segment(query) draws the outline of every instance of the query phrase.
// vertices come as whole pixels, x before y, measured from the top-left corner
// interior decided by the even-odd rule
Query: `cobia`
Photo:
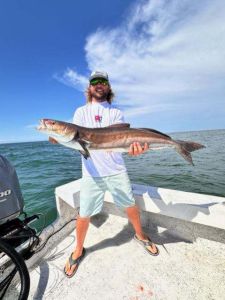
[[[107,127],[99,128],[89,128],[83,127],[70,123],[48,119],[41,119],[40,124],[37,128],[40,132],[44,133],[55,139],[59,143],[65,146],[78,150],[86,159],[91,156],[91,151],[102,150],[120,152],[128,152],[130,145],[134,142],[139,142],[141,145],[148,144],[150,150],[156,150],[170,147],[175,149],[183,158],[193,165],[191,154],[191,152],[205,147],[205,146],[195,142],[189,141],[174,140],[169,136],[156,130],[147,128],[130,128],[130,125],[126,123],[112,125]]]

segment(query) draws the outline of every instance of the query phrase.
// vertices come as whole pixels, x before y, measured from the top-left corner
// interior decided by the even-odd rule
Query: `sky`
[[[0,143],[44,140],[48,138],[34,129],[41,118],[49,118],[71,122],[75,109],[85,104],[85,91],[91,71],[96,70],[108,72],[112,88],[115,93],[115,103],[124,113],[126,121],[131,123],[132,127],[150,127],[167,133],[172,132],[219,129],[225,129],[225,6],[223,0],[201,0],[197,1],[173,0],[116,0],[112,1],[100,0],[85,1],[77,0],[0,0],[0,109],[1,113],[0,124]]]

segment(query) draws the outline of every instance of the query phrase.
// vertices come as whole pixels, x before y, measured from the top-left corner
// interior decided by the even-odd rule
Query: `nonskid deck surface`
[[[156,257],[151,256],[138,244],[133,239],[133,232],[126,219],[113,215],[98,215],[93,219],[88,232],[85,246],[87,254],[74,277],[70,279],[66,278],[63,273],[64,263],[74,248],[75,237],[73,233],[68,236],[56,247],[50,250],[37,267],[30,273],[31,279],[31,288],[29,299],[56,299],[69,300],[73,299],[92,300],[118,300],[122,299],[129,300],[156,299],[183,299],[223,299],[225,291],[225,244],[199,238],[193,243],[169,235],[167,231],[161,228],[154,231],[147,229],[145,230],[159,246],[160,255]]]

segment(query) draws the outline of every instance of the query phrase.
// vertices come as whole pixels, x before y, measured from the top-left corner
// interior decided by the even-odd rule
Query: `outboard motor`
[[[11,164],[7,159],[0,155],[0,239],[4,239],[6,241],[15,248],[20,246],[20,248],[16,250],[26,258],[32,254],[32,248],[40,241],[36,234],[36,230],[28,226],[28,224],[39,218],[38,215],[35,215],[27,217],[26,213],[23,210],[24,206],[24,202],[15,168]],[[18,218],[21,213],[25,214],[25,219]]]
[[[24,205],[23,197],[21,192],[19,183],[17,175],[15,169],[9,162],[7,159],[0,155],[0,224],[6,223],[6,222],[11,220],[17,217],[22,213]]]
[[[24,202],[15,168],[11,165],[7,159],[0,155],[0,299],[8,299],[9,295],[15,298],[15,291],[18,291],[19,300],[23,300],[28,299],[30,284],[30,278],[24,259],[29,259],[35,252],[35,248],[39,243],[40,240],[36,233],[35,229],[31,228],[28,224],[39,218],[38,215],[35,215],[28,217],[23,210],[24,206]],[[25,214],[25,219],[18,218],[21,213]],[[15,284],[17,284],[17,280],[20,280],[19,288],[15,288]]]

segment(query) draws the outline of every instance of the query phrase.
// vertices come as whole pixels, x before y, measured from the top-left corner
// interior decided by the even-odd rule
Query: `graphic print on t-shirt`
[[[95,115],[95,121],[101,123],[102,119],[102,116],[99,115]]]

